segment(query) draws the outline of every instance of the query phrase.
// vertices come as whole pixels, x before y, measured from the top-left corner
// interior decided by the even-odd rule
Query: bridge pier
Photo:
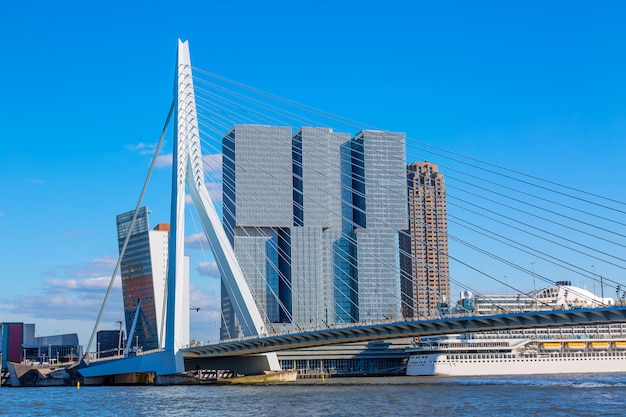
[[[170,375],[181,374],[184,370],[184,361],[182,351],[173,352],[169,350],[151,352],[135,356],[105,360],[87,362],[83,361],[79,367],[78,372],[84,379],[95,378],[91,380],[95,382],[97,378],[138,374],[153,375],[153,377],[147,376],[143,376],[138,379],[148,381],[162,375]],[[123,377],[116,377],[119,379]]]
[[[207,369],[228,369],[236,374],[245,375],[261,375],[271,369],[267,355],[252,355],[248,356],[211,357],[185,358],[184,362],[186,371],[193,371]]]

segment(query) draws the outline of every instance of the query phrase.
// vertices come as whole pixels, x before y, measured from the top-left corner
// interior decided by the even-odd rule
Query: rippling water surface
[[[494,416],[626,416],[626,374],[608,375],[592,375],[442,378],[426,377],[360,378],[338,378],[321,380],[301,380],[291,385],[236,386],[96,387],[0,388],[0,415],[59,416],[270,416]]]

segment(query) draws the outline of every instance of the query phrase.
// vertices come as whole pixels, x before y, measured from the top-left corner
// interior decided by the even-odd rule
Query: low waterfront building
[[[76,361],[82,354],[82,347],[79,343],[77,334],[70,334],[35,337],[35,324],[17,323],[0,323],[0,345],[2,353],[2,368],[7,368],[7,362],[44,363]]]
[[[379,376],[404,375],[408,356],[406,349],[413,346],[411,337],[386,341],[376,341],[309,348],[277,352],[278,358],[283,370],[297,370],[299,377],[343,376]]]
[[[7,362],[20,362],[24,356],[23,345],[34,342],[35,324],[27,324],[19,322],[6,322],[4,323],[0,323],[0,351],[3,353],[2,358],[2,367],[4,370],[7,366]]]
[[[475,295],[468,291],[462,291],[457,306],[459,312],[480,315],[553,310],[563,310],[577,308],[609,307],[615,304],[615,300],[609,297],[600,297],[585,289],[570,285],[571,281],[557,281],[555,285],[526,293],[495,294]]]
[[[82,355],[82,347],[79,343],[78,335],[76,333],[66,334],[39,337],[35,337],[31,344],[23,343],[24,362],[41,363],[54,363],[73,362],[78,360]]]

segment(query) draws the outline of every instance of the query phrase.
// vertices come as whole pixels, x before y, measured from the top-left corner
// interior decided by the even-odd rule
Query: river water
[[[0,388],[0,415],[59,416],[267,416],[275,417],[320,416],[522,416],[626,416],[626,375],[621,374],[605,375],[581,375],[442,378],[426,377],[338,378],[322,380],[303,380],[287,385],[233,386],[139,386],[97,387]]]

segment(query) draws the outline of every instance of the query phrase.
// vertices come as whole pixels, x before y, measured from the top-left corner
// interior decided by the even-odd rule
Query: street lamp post
[[[593,276],[592,281],[593,279],[593,288],[594,300],[596,303],[597,306],[597,301],[596,296],[597,298],[596,291],[596,278],[595,265],[591,265],[593,269]]]
[[[121,356],[121,352],[122,336],[122,332],[121,334],[122,328],[122,321],[120,320],[115,322],[119,324],[118,343],[117,356]]]
[[[508,279],[507,275],[504,276],[505,280],[505,296],[507,303],[508,301]]]

